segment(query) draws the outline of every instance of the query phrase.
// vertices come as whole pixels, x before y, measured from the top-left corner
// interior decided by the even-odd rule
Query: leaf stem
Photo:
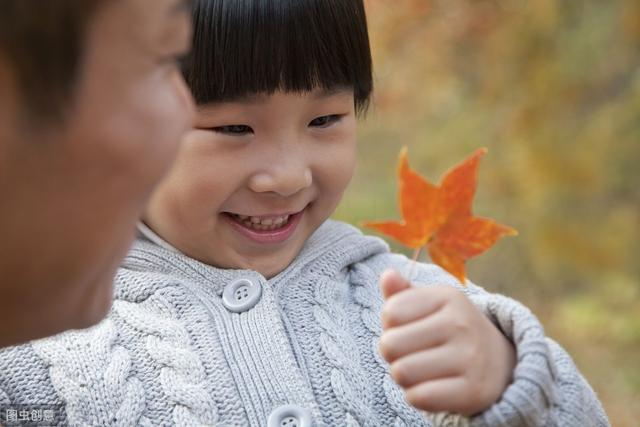
[[[414,262],[416,262],[422,249],[422,247],[419,247],[414,250],[414,254],[412,260]]]
[[[411,278],[413,274],[415,265],[417,264],[417,261],[419,257],[422,247],[417,247],[414,251],[413,257],[410,264],[410,269],[407,278],[407,280],[411,281]]]

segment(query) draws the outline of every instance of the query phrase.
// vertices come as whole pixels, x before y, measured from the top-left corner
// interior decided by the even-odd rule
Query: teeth
[[[253,229],[262,231],[269,230],[273,230],[282,227],[287,224],[290,216],[286,215],[280,217],[260,219],[259,217],[243,215],[233,214],[233,216],[246,226]]]

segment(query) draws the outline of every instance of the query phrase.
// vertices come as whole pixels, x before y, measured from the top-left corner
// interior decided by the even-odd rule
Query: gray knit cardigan
[[[43,407],[56,408],[55,424],[78,426],[190,425],[263,426],[274,409],[289,404],[304,408],[315,426],[420,426],[439,425],[504,426],[603,426],[610,425],[599,401],[566,352],[557,343],[545,337],[542,326],[526,307],[507,297],[488,293],[474,284],[461,289],[453,278],[434,265],[420,264],[410,270],[406,257],[390,253],[382,239],[362,235],[356,228],[330,220],[315,232],[294,262],[270,281],[253,271],[217,269],[189,258],[156,239],[138,238],[117,276],[114,303],[108,318],[96,326],[0,351],[0,409]],[[427,414],[410,407],[388,373],[388,366],[377,352],[382,301],[377,284],[380,273],[389,266],[405,273],[413,270],[412,281],[421,285],[448,284],[462,290],[516,346],[518,359],[513,381],[497,403],[470,419],[446,414]],[[222,302],[224,287],[242,277],[260,285],[260,298],[253,308],[239,313],[228,310]],[[290,418],[277,425],[296,425]]]

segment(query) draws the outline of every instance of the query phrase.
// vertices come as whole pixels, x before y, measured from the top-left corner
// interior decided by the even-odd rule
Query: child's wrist
[[[494,404],[499,401],[506,390],[513,381],[515,368],[517,363],[517,352],[514,345],[502,332],[499,328],[489,321],[491,324],[493,340],[494,342],[492,348],[496,348],[492,358],[494,362],[494,367],[493,371],[497,374],[494,378],[493,387],[490,387],[490,398],[487,399],[488,403],[480,412],[488,409]]]

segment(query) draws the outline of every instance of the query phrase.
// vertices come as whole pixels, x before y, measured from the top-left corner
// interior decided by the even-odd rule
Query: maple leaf
[[[403,221],[366,222],[364,226],[374,229],[397,240],[407,246],[419,250],[426,245],[432,260],[465,284],[465,261],[482,253],[495,244],[500,237],[508,235],[518,235],[516,230],[486,218],[472,216],[472,203],[477,185],[477,172],[480,159],[487,152],[487,148],[480,148],[470,156],[446,172],[438,186],[433,185],[409,167],[406,146],[400,152],[398,172],[399,184],[399,204]]]

